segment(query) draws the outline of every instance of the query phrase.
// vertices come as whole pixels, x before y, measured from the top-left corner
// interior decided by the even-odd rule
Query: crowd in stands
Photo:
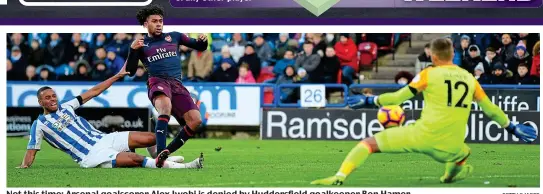
[[[342,83],[351,84],[360,70],[360,60],[361,51],[365,49],[363,42],[371,42],[375,45],[384,45],[384,47],[395,44],[394,39],[395,34],[353,34],[271,33],[267,34],[255,33],[216,33],[208,34],[209,46],[203,53],[184,46],[180,46],[180,64],[183,68],[184,82],[202,82],[273,83],[297,83],[301,82],[322,83]],[[45,33],[34,33],[26,34],[14,33],[8,35],[8,62],[7,66],[8,80],[51,81],[71,80],[76,81],[102,81],[117,72],[121,69],[127,56],[131,42],[142,34],[75,33],[71,34]],[[125,81],[146,81],[145,67],[140,64],[138,71],[134,77],[127,77]],[[187,34],[194,39],[199,34]],[[369,62],[373,61],[377,56],[371,56]]]
[[[401,40],[404,34],[376,34],[354,33],[349,34],[283,33],[208,33],[209,46],[206,51],[200,52],[184,46],[180,46],[180,64],[183,70],[183,78],[185,82],[279,83],[339,83],[352,84],[362,70],[371,69],[379,54],[391,53]],[[128,54],[131,41],[144,34],[76,33],[71,34],[49,33],[32,33],[26,34],[15,33],[8,34],[7,61],[8,80],[47,81],[103,81],[121,69]],[[539,84],[539,34],[453,34],[449,35],[456,48],[454,63],[474,74],[482,84]],[[429,48],[425,48],[425,52],[417,58],[417,72],[431,65],[431,61]],[[144,67],[141,63],[134,77],[126,77],[125,81],[147,81],[147,75]],[[397,84],[408,84],[414,77],[410,72],[400,72],[394,79]],[[199,35],[190,33],[190,37],[195,38]]]
[[[539,85],[540,51],[540,39],[539,34],[524,33],[506,34],[452,34],[448,36],[452,41],[455,47],[454,64],[458,65],[473,74],[481,84],[513,84],[524,85],[535,84]],[[416,66],[418,71],[426,67],[431,64],[430,52],[429,45],[426,45],[424,53],[420,54],[417,59]]]

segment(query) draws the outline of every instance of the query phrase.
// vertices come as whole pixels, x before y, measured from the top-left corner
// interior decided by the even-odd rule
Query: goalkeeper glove
[[[536,129],[531,126],[532,125],[526,124],[528,123],[514,125],[511,121],[509,126],[505,128],[508,132],[513,134],[524,142],[529,143],[533,142],[538,136]]]
[[[346,101],[348,105],[351,109],[358,109],[362,108],[367,105],[373,105],[376,103],[374,102],[377,97],[373,96],[358,95],[354,95],[352,96],[348,96],[346,99]]]

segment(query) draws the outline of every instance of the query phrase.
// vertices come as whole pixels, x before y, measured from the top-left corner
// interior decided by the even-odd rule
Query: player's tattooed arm
[[[87,102],[91,99],[99,95],[110,87],[115,82],[122,78],[126,75],[130,74],[130,72],[127,72],[126,69],[127,64],[125,62],[125,64],[121,70],[115,75],[104,81],[100,83],[84,93],[80,95],[82,99],[83,103],[83,104]]]
[[[22,163],[18,168],[28,168],[33,164],[37,150],[35,149],[31,149],[27,150]]]
[[[182,33],[180,33],[179,44],[180,44],[199,51],[203,51],[207,50],[208,44],[208,39],[206,35],[202,34],[199,35],[198,39],[195,39],[188,36]]]

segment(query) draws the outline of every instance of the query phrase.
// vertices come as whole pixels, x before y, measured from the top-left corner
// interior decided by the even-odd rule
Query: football
[[[404,123],[405,119],[405,114],[403,110],[400,106],[395,105],[393,106],[384,106],[380,108],[377,114],[377,118],[380,123],[385,129],[387,128],[400,126]]]

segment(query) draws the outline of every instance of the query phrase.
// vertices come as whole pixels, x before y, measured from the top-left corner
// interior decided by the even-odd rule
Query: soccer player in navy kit
[[[199,110],[191,97],[189,92],[181,83],[182,78],[179,49],[179,45],[183,45],[199,51],[205,51],[208,46],[207,36],[201,35],[196,39],[191,38],[184,34],[176,32],[163,33],[163,20],[164,12],[162,8],[156,5],[150,5],[138,11],[137,18],[140,24],[148,29],[148,34],[141,39],[134,40],[131,46],[130,52],[127,61],[127,71],[135,73],[139,60],[144,64],[149,74],[149,78],[147,82],[148,90],[148,96],[153,105],[160,115],[157,120],[155,129],[157,152],[156,163],[157,167],[161,168],[169,155],[177,150],[186,143],[186,141],[192,137],[202,121]],[[166,140],[167,130],[171,114],[181,125],[185,124],[171,143],[166,147]]]

